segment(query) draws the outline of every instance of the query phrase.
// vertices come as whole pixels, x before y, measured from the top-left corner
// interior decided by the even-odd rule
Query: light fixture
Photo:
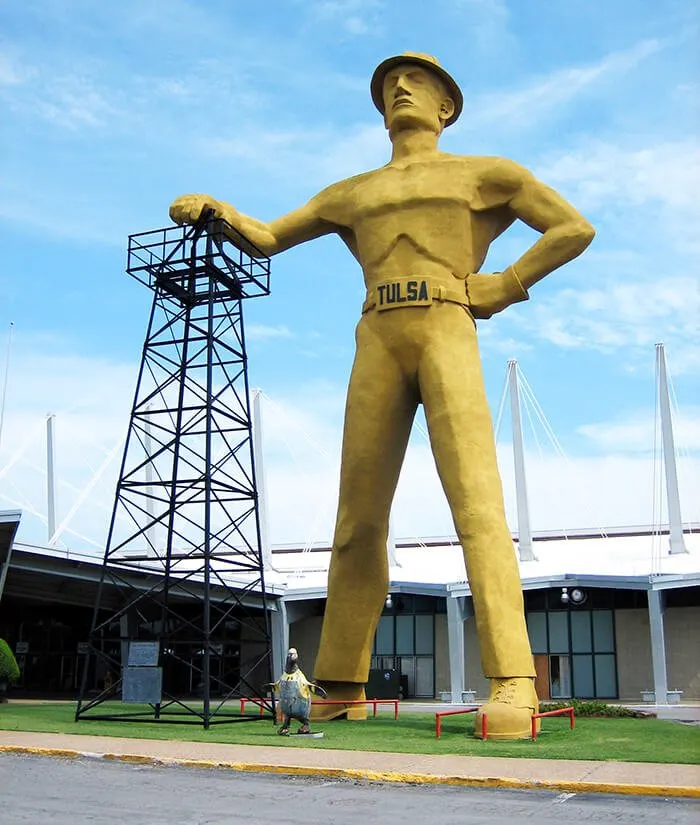
[[[579,588],[575,588],[571,590],[570,597],[571,602],[576,605],[580,605],[584,603],[587,599],[587,592]]]
[[[389,609],[393,608],[393,602],[392,595],[389,593],[386,598],[385,603],[385,607]]]
[[[561,594],[560,598],[562,603],[577,606],[584,604],[587,599],[587,595],[586,591],[580,588],[572,588],[570,592],[568,587],[563,587],[561,590]]]

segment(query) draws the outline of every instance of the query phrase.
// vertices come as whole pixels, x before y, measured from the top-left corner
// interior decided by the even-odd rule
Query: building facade
[[[651,692],[657,703],[700,700],[700,535],[685,533],[686,554],[672,556],[659,552],[665,538],[639,528],[602,536],[584,533],[577,537],[534,536],[535,559],[520,563],[527,622],[536,667],[538,696],[546,700],[577,698],[640,703]],[[449,696],[457,702],[465,695],[488,696],[488,685],[482,674],[469,583],[465,578],[461,550],[454,541],[429,540],[399,544],[393,554],[392,579],[375,637],[368,694],[389,693],[420,701]],[[14,540],[21,513],[0,511],[0,634],[16,652],[22,675],[18,690],[29,695],[73,696],[77,693],[101,570],[101,560],[51,548],[25,545]],[[289,644],[299,649],[303,668],[311,674],[319,642],[325,601],[329,550],[322,546],[310,552],[290,547],[273,549],[271,567],[266,577],[274,634],[276,667],[280,670]],[[231,636],[222,627],[219,668],[232,668],[248,641]],[[89,675],[96,689],[115,674],[93,672]],[[153,573],[144,574],[145,587]]]

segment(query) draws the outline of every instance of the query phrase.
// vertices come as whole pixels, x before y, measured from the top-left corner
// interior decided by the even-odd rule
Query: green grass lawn
[[[536,741],[484,742],[473,738],[473,715],[462,715],[443,718],[441,739],[435,738],[435,718],[433,713],[403,713],[396,722],[392,712],[382,712],[364,722],[335,721],[316,725],[316,729],[324,731],[325,737],[319,740],[279,737],[269,718],[261,720],[251,714],[251,721],[212,726],[208,731],[196,725],[91,720],[73,721],[75,706],[70,703],[17,704],[11,702],[0,706],[0,729],[191,741],[204,741],[236,744],[435,754],[452,754],[560,759],[608,760],[699,764],[700,760],[700,727],[652,719],[618,718],[577,718],[575,731],[570,731],[567,716],[542,719],[542,732]],[[99,708],[100,712],[123,711],[121,703],[109,707],[106,703]]]

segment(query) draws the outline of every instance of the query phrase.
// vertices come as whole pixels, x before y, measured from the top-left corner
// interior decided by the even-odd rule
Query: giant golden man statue
[[[169,212],[175,223],[196,223],[204,208],[211,208],[268,256],[321,236],[336,233],[362,267],[367,293],[356,332],[356,352],[348,390],[343,439],[339,504],[329,573],[328,594],[315,675],[333,701],[364,700],[373,638],[388,588],[387,538],[389,514],[417,405],[424,405],[433,454],[463,551],[473,599],[484,674],[491,682],[490,698],[479,713],[488,713],[488,738],[515,739],[529,736],[531,714],[538,706],[517,561],[506,521],[491,419],[482,378],[475,319],[485,319],[528,296],[529,287],[582,252],[593,239],[594,229],[569,203],[515,162],[495,157],[461,156],[440,152],[437,142],[444,128],[456,122],[463,108],[463,96],[455,80],[429,55],[408,52],[382,61],[371,79],[371,97],[384,118],[393,150],[389,164],[331,185],[300,208],[270,223],[261,222],[208,195],[184,195],[173,202]],[[491,243],[518,218],[542,234],[532,247],[502,273],[479,273]],[[345,712],[349,718],[365,718],[365,705],[314,706],[315,715],[326,720]]]

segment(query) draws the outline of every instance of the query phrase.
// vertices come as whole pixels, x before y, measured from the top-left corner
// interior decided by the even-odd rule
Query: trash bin
[[[399,698],[401,686],[401,675],[399,671],[395,669],[375,669],[369,671],[369,676],[366,688],[366,695],[368,699],[376,698],[379,699],[390,699]]]

